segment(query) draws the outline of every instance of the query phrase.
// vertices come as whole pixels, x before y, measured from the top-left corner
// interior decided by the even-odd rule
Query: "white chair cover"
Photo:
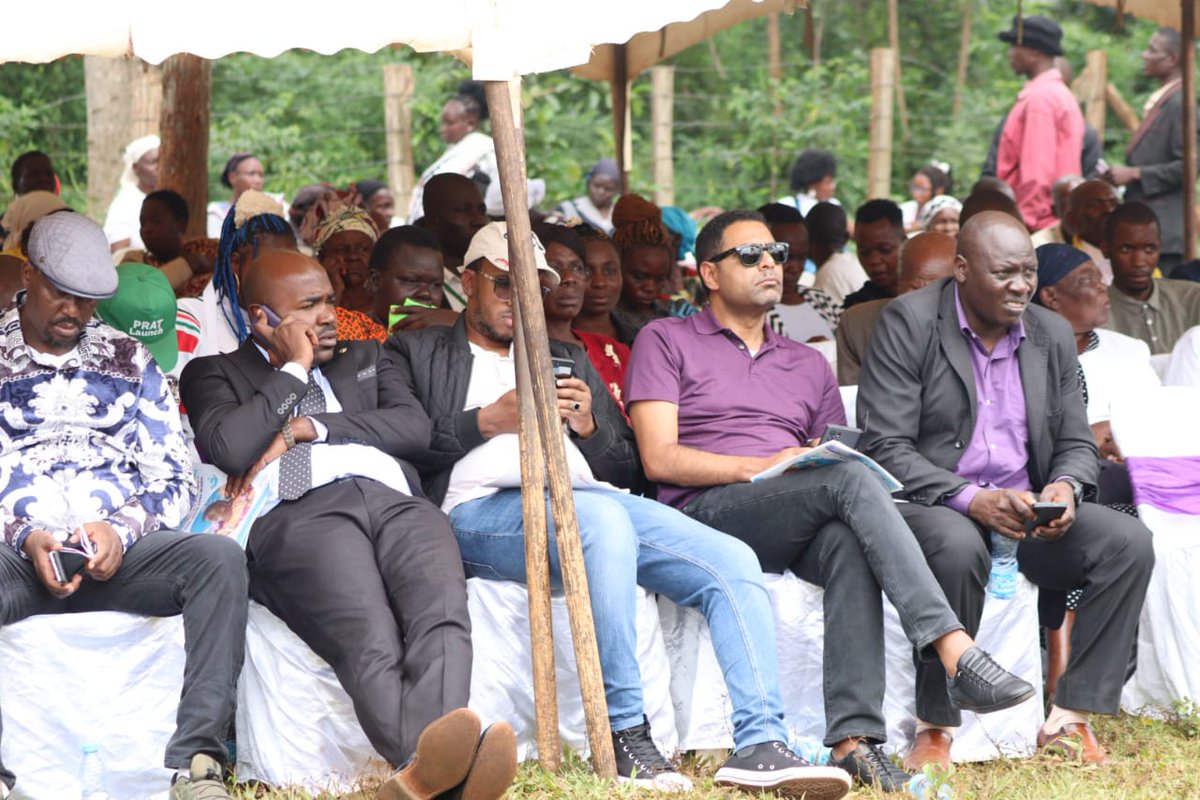
[[[164,751],[175,727],[175,717],[182,686],[184,657],[182,617],[153,618],[109,611],[31,617],[0,629],[0,708],[3,714],[3,761],[18,776],[15,797],[37,800],[59,800],[81,796],[80,772],[83,744],[99,744],[111,798],[127,800],[166,797],[172,772],[163,766]]]
[[[776,620],[777,649],[786,718],[792,736],[823,737],[825,729],[823,701],[823,590],[788,573],[765,576]],[[728,693],[714,655],[707,625],[699,614],[660,599],[660,616],[671,662],[671,689],[677,711],[681,749],[729,748],[732,744]],[[1012,600],[986,599],[978,642],[1004,666],[1039,687],[1043,678],[1038,643],[1037,590],[1022,577]],[[1043,718],[1040,701],[1034,698],[1012,709],[983,716],[967,713],[953,743],[952,754],[955,761],[973,761],[1032,754],[1037,732]],[[884,602],[887,681],[884,712],[888,725],[887,752],[904,751],[911,741],[915,726],[915,673],[911,646],[905,637],[893,606]]]
[[[1122,705],[1130,711],[1170,711],[1176,699],[1200,697],[1200,597],[1196,590],[1196,577],[1200,572],[1200,516],[1193,505],[1189,513],[1170,501],[1177,497],[1184,505],[1200,497],[1200,428],[1193,419],[1200,406],[1200,388],[1167,386],[1113,403],[1112,428],[1115,440],[1129,463],[1140,518],[1153,533],[1156,563],[1140,618],[1137,671],[1123,692]],[[1137,459],[1153,459],[1168,469],[1152,471],[1138,469]]]
[[[256,779],[276,786],[303,786],[314,792],[327,791],[335,794],[352,791],[363,777],[380,774],[388,769],[362,734],[352,707],[331,668],[264,607],[251,602],[245,665],[239,686],[238,779]],[[536,757],[535,724],[526,590],[523,584],[472,579],[467,582],[474,654],[470,704],[486,725],[503,719],[516,729],[520,759]],[[645,707],[656,742],[665,753],[675,752],[678,742],[669,686],[669,666],[654,601],[648,593],[641,592],[638,613],[638,653],[643,679]],[[587,754],[586,731],[564,596],[552,597],[560,734],[563,742]]]

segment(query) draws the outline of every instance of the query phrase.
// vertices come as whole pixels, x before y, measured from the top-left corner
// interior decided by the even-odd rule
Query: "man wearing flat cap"
[[[178,770],[169,792],[172,800],[229,798],[222,779],[226,734],[235,710],[235,687],[242,664],[247,604],[245,555],[234,541],[220,536],[193,536],[174,532],[190,509],[196,489],[175,403],[151,351],[134,338],[92,317],[98,302],[118,292],[118,280],[102,228],[81,215],[63,211],[43,218],[33,226],[16,307],[0,318],[0,516],[6,546],[0,547],[0,626],[38,614],[117,610],[146,616],[184,616],[186,662],[175,733],[166,747],[164,766]],[[0,797],[7,796],[17,777],[0,766]]]
[[[1069,174],[1082,174],[1081,155],[1085,127],[1082,113],[1060,71],[1054,67],[1054,57],[1063,55],[1061,27],[1050,18],[1036,16],[1014,17],[1012,29],[999,33],[1000,40],[1010,44],[1008,55],[1013,70],[1028,79],[1003,125],[997,157],[997,176],[1013,187],[1022,216],[1033,232],[1058,223],[1052,207],[1051,187],[1059,177]]]

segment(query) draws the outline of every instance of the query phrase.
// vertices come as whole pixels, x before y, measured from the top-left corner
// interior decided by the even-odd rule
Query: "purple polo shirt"
[[[1027,411],[1016,349],[1026,337],[1023,320],[1014,325],[989,354],[981,339],[970,329],[956,286],[955,305],[960,329],[967,342],[973,369],[977,403],[975,423],[971,438],[955,470],[956,474],[970,482],[964,489],[946,499],[945,504],[966,515],[972,498],[983,488],[1029,490],[1031,486],[1028,474],[1028,438]]]
[[[717,320],[710,307],[690,317],[655,319],[637,335],[626,375],[626,400],[630,404],[643,400],[667,401],[678,406],[678,441],[681,445],[717,454],[763,457],[787,447],[803,445],[822,434],[828,424],[845,424],[845,414],[837,383],[829,364],[818,351],[764,327],[765,339],[759,351],[752,356],[744,342]],[[663,502],[681,508],[707,487],[683,487],[660,482],[658,498]]]

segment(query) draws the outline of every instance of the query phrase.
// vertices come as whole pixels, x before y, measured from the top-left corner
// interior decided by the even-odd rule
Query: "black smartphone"
[[[856,448],[858,442],[862,434],[860,429],[833,424],[829,424],[819,443],[824,444],[830,441],[838,441],[850,448]]]
[[[1059,519],[1065,512],[1067,507],[1066,503],[1052,502],[1037,502],[1033,504],[1033,509],[1036,515],[1035,519],[1026,523],[1026,533],[1031,534],[1034,529],[1044,526],[1055,520]]]
[[[72,577],[83,569],[89,560],[87,556],[77,552],[52,550],[49,554],[51,564],[55,579],[60,583],[67,583]]]
[[[574,360],[569,358],[557,357],[552,356],[552,369],[556,379],[569,378],[573,376]]]

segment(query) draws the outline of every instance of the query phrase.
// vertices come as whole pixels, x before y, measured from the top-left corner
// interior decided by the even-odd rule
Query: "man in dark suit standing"
[[[971,218],[959,234],[954,276],[892,301],[878,320],[861,373],[857,417],[871,421],[862,441],[866,451],[904,483],[906,503],[899,506],[956,613],[970,635],[978,629],[990,567],[989,532],[1018,541],[1017,558],[1021,571],[1040,588],[1061,592],[1085,586],[1072,636],[1072,658],[1057,687],[1054,703],[1037,740],[1042,747],[1073,738],[1077,745],[1067,750],[1085,762],[1103,763],[1108,759],[1089,726],[1089,713],[1116,713],[1144,596],[1154,561],[1149,531],[1135,519],[1081,499],[1097,480],[1097,454],[1082,401],[1074,337],[1065,320],[1030,302],[1037,286],[1037,257],[1026,229],[1006,214],[985,211]],[[917,671],[917,738],[905,764],[911,768],[949,761],[950,739],[961,715],[949,704],[939,663],[922,662]],[[1030,530],[1035,501],[1063,503],[1066,508],[1060,519]]]
[[[1126,186],[1125,201],[1143,201],[1154,210],[1160,222],[1162,243],[1159,264],[1162,274],[1169,277],[1173,269],[1182,263],[1184,251],[1183,142],[1184,137],[1183,112],[1181,38],[1178,31],[1164,26],[1156,32],[1141,55],[1144,74],[1159,81],[1160,87],[1147,99],[1142,122],[1131,138],[1126,151],[1127,166],[1114,166],[1105,177],[1117,186]]]
[[[430,421],[394,371],[381,361],[378,342],[338,342],[332,287],[319,263],[296,252],[265,253],[246,273],[241,287],[251,321],[251,334],[235,352],[194,360],[183,372],[181,388],[201,453],[230,476],[234,491],[261,472],[267,480],[277,480],[280,503],[254,522],[247,545],[251,597],[271,610],[334,669],[372,746],[399,771],[380,789],[380,799],[417,800],[439,796],[468,780],[472,798],[498,798],[515,774],[515,738],[508,724],[493,725],[480,739],[480,719],[467,709],[472,655],[464,572],[447,518],[421,494],[415,471],[405,462],[422,456],[429,444]]]

